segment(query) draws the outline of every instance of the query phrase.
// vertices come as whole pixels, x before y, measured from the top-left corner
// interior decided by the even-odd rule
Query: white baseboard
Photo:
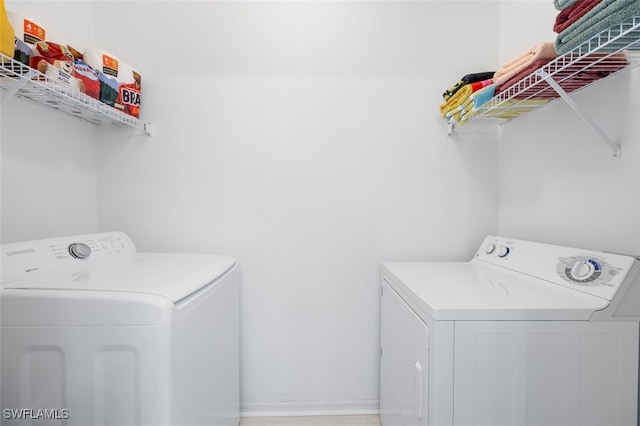
[[[328,415],[375,415],[379,414],[379,400],[364,400],[362,401],[296,401],[274,402],[242,402],[240,405],[240,413],[242,417],[269,417],[305,416]]]

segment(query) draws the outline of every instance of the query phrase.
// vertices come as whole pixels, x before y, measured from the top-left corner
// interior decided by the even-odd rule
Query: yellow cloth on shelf
[[[469,96],[468,101],[465,105],[465,108],[461,109],[460,113],[456,115],[455,120],[461,125],[465,123],[480,111],[483,106],[493,98],[495,90],[495,84],[491,84],[480,89],[474,92]]]
[[[469,112],[473,110],[474,106],[474,102],[473,101],[472,96],[469,96],[462,105],[461,105],[454,111],[446,114],[446,119],[452,119],[456,122],[461,124],[464,118]]]
[[[14,58],[15,48],[15,32],[8,19],[5,7],[4,0],[0,0],[0,53],[1,53],[10,58]]]
[[[443,118],[447,118],[447,113],[453,113],[458,108],[465,103],[473,91],[471,84],[467,84],[462,87],[450,98],[444,103],[440,107],[440,111]]]

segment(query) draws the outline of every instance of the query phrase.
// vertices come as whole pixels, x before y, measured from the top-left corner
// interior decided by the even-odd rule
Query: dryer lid
[[[391,280],[390,284],[400,292],[417,311],[424,312],[436,320],[587,320],[594,311],[605,308],[610,303],[608,300],[547,283],[535,278],[504,269],[481,265],[471,262],[389,262],[382,265],[384,276]]]
[[[637,302],[640,295],[639,262],[632,256],[546,244],[503,237],[487,236],[473,258],[466,262],[391,262],[382,264],[383,272],[392,285],[419,311],[424,312],[436,320],[597,320],[611,319],[637,322],[640,317],[640,306]]]

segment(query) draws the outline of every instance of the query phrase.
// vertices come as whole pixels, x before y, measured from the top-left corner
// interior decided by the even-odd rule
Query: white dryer
[[[640,296],[640,262],[633,257],[488,236],[472,260],[465,262],[391,262],[382,264],[380,396],[382,426],[408,425],[435,426],[518,426],[522,425],[551,426],[636,426],[638,422],[638,387]]]
[[[1,425],[24,425],[41,424],[62,425],[237,426],[239,422],[239,282],[236,261],[231,257],[203,254],[137,253],[134,245],[125,233],[111,232],[1,245],[2,279],[0,297],[0,398],[2,409]]]

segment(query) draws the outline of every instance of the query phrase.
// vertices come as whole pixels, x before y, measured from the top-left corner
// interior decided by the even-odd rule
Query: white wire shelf
[[[587,87],[601,79],[615,74],[623,70],[640,65],[640,15],[625,22],[603,31],[569,52],[556,58],[526,77],[499,93],[479,109],[477,113],[468,120],[469,123],[479,119],[490,119],[509,120],[538,108],[551,101],[562,97],[551,80],[558,84],[567,94],[572,93]]]
[[[567,53],[559,56],[507,88],[501,90],[489,101],[478,109],[465,123],[470,123],[477,120],[497,120],[502,123],[537,109],[551,102],[561,98],[596,132],[609,148],[613,159],[620,159],[620,145],[609,137],[580,107],[570,95],[591,85],[602,79],[640,65],[640,16],[635,16],[624,22],[611,27],[599,33]],[[456,123],[452,120],[448,121],[450,135],[454,130]]]
[[[0,101],[4,103],[13,96],[35,102],[43,106],[98,125],[104,124],[127,125],[140,130],[146,134],[151,135],[150,124],[142,121],[113,107],[103,103],[58,80],[52,79],[22,63],[0,54]]]

